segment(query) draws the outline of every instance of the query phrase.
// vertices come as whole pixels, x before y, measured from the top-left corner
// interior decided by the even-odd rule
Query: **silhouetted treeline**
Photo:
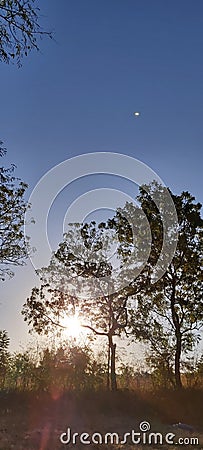
[[[45,347],[44,349],[34,348],[20,352],[11,354],[8,350],[9,340],[6,331],[0,331],[0,390],[29,391],[37,391],[52,392],[53,395],[63,392],[70,391],[88,391],[106,390],[106,384],[108,369],[102,353],[97,355],[87,346],[81,347],[75,344],[71,344],[61,345],[56,349]],[[118,365],[118,388],[122,390],[131,390],[142,391],[154,389],[162,387],[169,388],[173,387],[167,369],[167,365],[163,366],[163,361],[156,361],[148,355],[149,371],[145,371],[124,363]],[[185,365],[185,369],[182,375],[183,379],[183,383],[185,387],[203,387],[203,356],[198,360],[188,361]]]

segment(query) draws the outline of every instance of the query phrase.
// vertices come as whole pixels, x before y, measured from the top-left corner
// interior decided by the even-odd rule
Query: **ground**
[[[182,448],[193,449],[199,448],[203,450],[203,416],[202,412],[203,398],[203,391],[197,391],[170,392],[164,391],[145,393],[120,392],[114,393],[99,392],[95,393],[61,393],[54,391],[47,393],[0,393],[0,450],[49,450],[82,449],[86,448],[95,449],[124,449],[128,450],[135,449],[169,449],[173,450]],[[133,429],[138,433],[140,424],[143,421],[151,423],[151,432],[161,432],[164,436],[168,433],[176,434],[175,443],[179,437],[188,438],[186,442],[193,437],[198,437],[200,445],[169,445],[164,442],[160,445],[154,444],[132,445],[130,442],[122,445],[111,445],[110,441],[106,444],[81,444],[77,436],[75,445],[70,443],[64,444],[60,443],[60,437],[69,427],[72,433],[77,432],[81,434],[85,432],[91,435],[96,432],[100,433],[103,437],[108,432],[116,432],[122,441],[122,436],[127,432]],[[179,422],[189,424],[193,429],[188,431],[177,429],[172,425]],[[142,439],[144,433],[141,433]]]

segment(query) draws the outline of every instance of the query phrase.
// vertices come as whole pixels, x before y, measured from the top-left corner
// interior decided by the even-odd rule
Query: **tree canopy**
[[[20,67],[22,58],[30,53],[34,49],[39,51],[38,38],[39,38],[45,35],[52,37],[51,33],[43,30],[39,23],[40,8],[36,6],[38,1],[34,0],[0,0],[0,61],[8,63],[15,60]]]
[[[28,206],[24,196],[25,192],[27,188],[27,184],[14,176],[15,165],[10,166],[12,167],[6,168],[2,166],[0,168],[0,179],[1,183],[0,188],[0,279],[4,280],[6,275],[11,276],[13,275],[12,266],[22,265],[23,264],[28,252],[27,248],[28,241],[25,240],[23,225],[24,227],[24,216],[26,209]],[[0,141],[0,157],[6,153]]]
[[[113,242],[111,230],[105,228],[105,224],[96,225],[95,221],[89,224],[73,224],[64,236],[64,240],[60,243],[58,249],[53,256],[48,267],[37,271],[41,283],[39,288],[35,287],[23,308],[23,314],[27,322],[39,333],[48,333],[55,326],[63,329],[62,320],[65,315],[73,315],[78,310],[80,315],[82,327],[86,328],[96,336],[105,336],[108,341],[108,356],[111,378],[111,389],[116,390],[115,354],[117,345],[113,342],[114,336],[120,336],[127,326],[128,320],[127,305],[128,293],[120,285],[119,276],[113,275],[113,265],[108,259],[109,252]]]
[[[194,344],[201,338],[198,332],[203,324],[203,278],[202,273],[203,251],[203,221],[201,217],[201,203],[195,203],[195,199],[189,192],[183,192],[179,196],[171,193],[178,217],[178,242],[174,256],[163,277],[154,284],[149,282],[142,285],[142,293],[137,296],[138,308],[134,315],[133,321],[134,331],[137,336],[145,339],[150,342],[153,355],[157,355],[157,362],[162,356],[162,360],[168,368],[168,374],[170,379],[173,370],[175,375],[174,383],[177,387],[181,387],[181,360],[184,353],[193,349]],[[149,280],[155,262],[158,258],[162,239],[162,226],[159,213],[149,194],[142,188],[139,199],[149,221],[153,238],[152,250],[145,271]]]
[[[200,213],[201,206],[187,191],[177,196],[170,193],[176,208],[178,220],[175,224],[169,221],[165,250],[170,253],[170,242],[177,242],[170,264],[164,265],[162,217],[153,199],[154,190],[161,198],[163,188],[154,183],[146,188],[141,186],[139,198],[140,207],[127,203],[123,209],[119,208],[113,217],[105,223],[72,224],[51,260],[49,266],[36,271],[40,278],[40,287],[34,287],[23,308],[24,319],[39,333],[48,333],[54,326],[64,328],[61,321],[64,315],[73,315],[78,310],[82,320],[82,326],[93,332],[95,336],[106,336],[108,343],[108,359],[110,370],[112,389],[116,389],[116,376],[115,365],[116,345],[114,338],[123,334],[150,343],[153,358],[158,357],[160,367],[164,366],[170,380],[177,386],[181,387],[181,361],[183,353],[192,349],[194,344],[199,338],[198,331],[203,323],[202,245],[203,222]],[[163,276],[154,282],[157,260],[165,269]],[[109,258],[112,248],[116,243],[116,249],[113,258]],[[167,204],[163,203],[162,208],[167,209]]]

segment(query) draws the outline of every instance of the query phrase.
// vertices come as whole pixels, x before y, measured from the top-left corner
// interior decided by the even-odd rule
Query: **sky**
[[[4,166],[14,163],[17,167],[15,174],[28,183],[27,199],[43,175],[56,165],[70,158],[91,152],[115,152],[136,158],[151,168],[173,192],[179,194],[185,189],[192,193],[198,202],[203,202],[202,188],[203,100],[203,5],[202,0],[184,0],[165,2],[161,0],[105,0],[98,2],[91,0],[45,0],[38,2],[41,9],[40,23],[49,31],[53,31],[54,39],[43,38],[39,43],[40,51],[31,53],[23,62],[22,68],[1,63],[0,68],[1,103],[0,114],[0,137],[7,149],[7,155],[4,159]],[[11,348],[16,349],[27,340],[27,327],[20,314],[23,304],[37,281],[32,263],[28,261],[26,266],[17,268],[14,277],[3,284],[0,305],[0,329],[6,329],[11,339]],[[119,187],[128,194],[135,195],[134,188],[126,182],[119,183],[110,177],[94,176],[71,185],[72,192],[65,190],[56,198],[55,209],[50,210],[50,241],[55,243],[54,229],[60,228],[67,205],[80,194],[99,187]],[[134,111],[140,111],[140,118],[135,118]]]

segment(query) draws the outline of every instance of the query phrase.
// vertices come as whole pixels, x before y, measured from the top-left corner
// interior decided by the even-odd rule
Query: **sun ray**
[[[83,329],[81,325],[79,317],[76,315],[69,316],[67,315],[62,319],[61,323],[64,328],[64,334],[71,337],[76,338],[81,334]]]

